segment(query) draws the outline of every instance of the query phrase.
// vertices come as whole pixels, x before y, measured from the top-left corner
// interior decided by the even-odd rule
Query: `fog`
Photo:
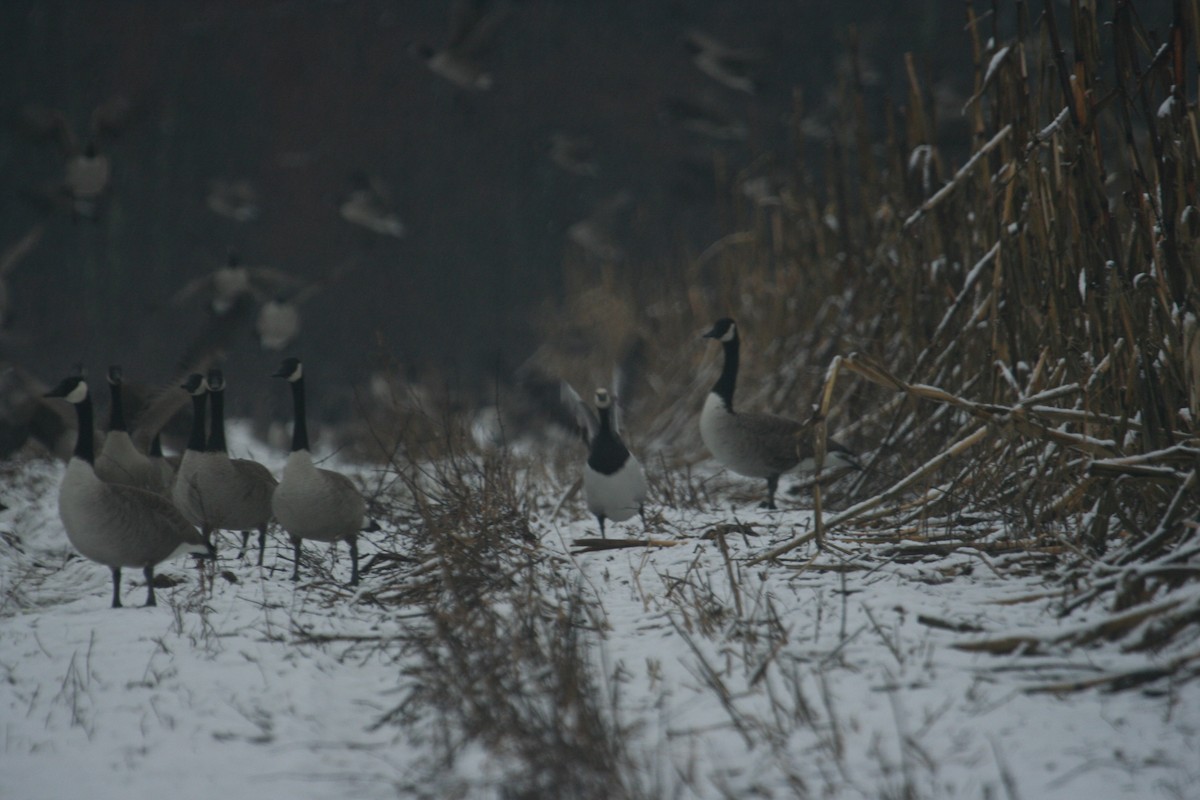
[[[385,364],[416,376],[433,370],[469,391],[510,374],[536,343],[536,314],[560,298],[564,270],[657,271],[694,255],[726,232],[722,177],[808,150],[818,168],[837,109],[829,98],[847,71],[848,32],[854,23],[866,86],[874,99],[904,97],[903,52],[918,52],[917,67],[952,100],[970,84],[961,6],[945,2],[820,4],[799,2],[581,3],[536,0],[474,4],[431,2],[26,2],[6,2],[0,10],[0,91],[7,122],[0,131],[0,247],[8,248],[40,225],[43,234],[9,274],[10,312],[2,342],[3,354],[51,381],[79,362],[93,371],[121,362],[131,380],[166,381],[196,341],[220,344],[232,385],[266,375],[284,354],[300,354],[329,383],[351,384]],[[220,320],[213,337],[203,337],[212,314],[203,291],[179,298],[182,287],[223,264],[232,250],[247,264],[296,276],[285,288],[262,285],[242,314]],[[44,123],[54,113],[81,148],[91,137],[111,161],[111,178],[93,215],[79,213],[63,195],[62,130],[48,135]],[[430,70],[420,47],[442,48],[451,37],[452,19],[466,10],[484,23],[470,58],[487,76],[488,88],[462,87]],[[253,330],[258,306],[271,297],[298,291],[303,328],[281,351],[262,347]],[[712,37],[746,58],[749,84],[724,83],[699,69],[686,45],[695,36]],[[363,177],[388,198],[391,229],[373,231],[342,216],[343,203]],[[722,128],[703,127],[685,115],[697,106],[721,117]],[[579,143],[572,161],[554,158],[556,142]],[[245,409],[245,393],[233,389],[230,404]],[[117,103],[118,119],[97,121]]]

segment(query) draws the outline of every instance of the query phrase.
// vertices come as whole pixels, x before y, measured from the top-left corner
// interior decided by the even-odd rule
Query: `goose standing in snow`
[[[121,607],[120,592],[121,568],[142,568],[147,586],[146,606],[155,606],[154,569],[157,564],[179,553],[185,552],[212,555],[211,548],[168,499],[137,487],[105,482],[95,473],[93,408],[86,381],[80,375],[64,379],[45,396],[65,399],[75,406],[78,423],[76,446],[60,488],[59,512],[68,537],[74,547],[86,558],[109,567],[113,578],[112,607]]]
[[[99,457],[95,460],[95,472],[103,480],[112,483],[134,486],[166,496],[171,489],[171,480],[149,456],[137,448],[129,432],[125,418],[122,387],[123,379],[121,367],[113,365],[108,370],[108,381],[111,393],[109,425]]]
[[[206,451],[207,385],[204,376],[193,372],[181,386],[191,396],[193,414],[191,432],[180,461],[172,491],[172,498],[177,508],[193,524],[200,527],[204,540],[212,544],[212,519],[216,514],[205,494],[202,475],[206,474],[207,463],[215,458]]]
[[[257,564],[262,567],[268,523],[272,514],[271,502],[273,493],[278,482],[265,466],[249,459],[232,459],[228,456],[224,428],[224,395],[225,383],[221,369],[211,369],[207,379],[211,414],[206,451],[208,458],[203,461],[201,483],[216,510],[214,527],[242,531],[242,547],[239,557],[244,556],[252,528],[258,531],[259,554]]]
[[[584,469],[583,481],[588,509],[597,517],[602,538],[606,538],[605,520],[624,521],[637,514],[644,516],[644,503],[647,493],[647,484],[643,468],[621,439],[618,415],[612,397],[606,389],[598,388],[595,393],[595,411],[586,405],[572,387],[564,382],[562,386],[563,399],[572,407],[581,426],[585,428],[589,453]]]
[[[292,539],[294,554],[293,581],[298,580],[302,542],[306,539],[334,543],[345,540],[349,546],[351,558],[351,586],[359,583],[357,536],[363,527],[366,508],[364,499],[352,481],[342,474],[316,467],[312,459],[306,425],[305,394],[303,367],[298,358],[286,358],[273,376],[286,379],[291,384],[294,412],[292,448],[284,469],[281,481],[275,490],[272,505],[275,517]]]
[[[768,497],[763,506],[775,510],[774,499],[780,475],[795,471],[814,471],[815,465],[809,427],[797,421],[770,414],[736,412],[733,401],[738,370],[740,341],[735,320],[722,317],[702,337],[715,339],[722,344],[724,355],[723,369],[705,401],[700,417],[700,432],[705,445],[715,458],[731,471],[749,477],[767,479]],[[844,446],[830,439],[823,467],[831,469],[843,468],[862,469],[856,457]]]
[[[692,28],[685,36],[685,44],[695,66],[706,75],[727,87],[753,95],[758,88],[752,73],[753,66],[762,59],[754,51],[732,48],[711,35]]]

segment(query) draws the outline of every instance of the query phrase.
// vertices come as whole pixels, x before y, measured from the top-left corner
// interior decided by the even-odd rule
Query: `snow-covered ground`
[[[1011,570],[976,552],[897,560],[884,545],[860,543],[851,532],[834,537],[847,554],[817,554],[809,544],[785,564],[748,566],[745,559],[804,531],[812,524],[807,511],[653,509],[651,535],[676,546],[571,554],[572,540],[597,535],[576,499],[555,519],[547,513],[532,522],[545,576],[577,585],[596,621],[588,650],[646,796],[895,798],[1196,798],[1200,790],[1200,684],[1153,685],[1153,691],[1030,693],[1029,687],[1145,662],[1114,646],[1006,657],[962,651],[953,645],[999,634],[1077,628],[1100,608],[1058,619],[1053,588],[1033,570]],[[446,761],[433,708],[418,709],[397,725],[388,713],[411,694],[421,652],[405,643],[420,619],[419,609],[372,601],[373,592],[415,578],[420,568],[368,572],[358,593],[327,580],[289,581],[290,551],[275,531],[263,569],[238,561],[229,537],[211,590],[199,587],[196,568],[182,559],[159,570],[181,582],[159,591],[159,607],[142,609],[141,574],[127,570],[123,594],[129,608],[109,609],[109,571],[73,555],[55,511],[60,464],[39,461],[8,468],[0,532],[0,798],[357,798],[497,796],[512,759],[481,742]],[[324,568],[344,580],[350,570],[346,553],[308,545]],[[727,559],[717,539],[701,537],[735,518],[748,528],[726,533]],[[403,554],[403,537],[375,536]],[[255,453],[278,472],[281,454]],[[547,487],[544,508],[551,508],[562,487]],[[640,534],[640,525],[623,524],[612,535]],[[234,445],[241,455],[251,448],[243,434]],[[413,549],[414,566],[427,558]]]

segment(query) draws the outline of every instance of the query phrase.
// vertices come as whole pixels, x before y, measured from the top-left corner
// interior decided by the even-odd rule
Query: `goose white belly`
[[[275,488],[272,500],[272,507],[275,517],[288,533],[294,537],[324,541],[338,541],[355,535],[362,529],[365,512],[365,502],[350,480],[339,474],[316,468],[308,451],[293,451],[289,456],[279,485]]]
[[[618,471],[610,475],[603,474],[585,465],[583,479],[588,508],[592,513],[614,521],[624,521],[638,513],[642,507],[647,493],[647,486],[643,470],[635,457],[631,454]]]

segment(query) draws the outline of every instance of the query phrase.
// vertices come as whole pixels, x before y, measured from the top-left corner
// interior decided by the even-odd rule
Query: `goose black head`
[[[708,332],[704,334],[702,338],[711,338],[723,342],[728,342],[737,338],[737,330],[735,321],[730,318],[726,317],[717,320]]]
[[[217,368],[210,369],[206,380],[208,388],[210,392],[220,392],[224,391],[225,383],[222,370]]]
[[[610,408],[612,404],[612,398],[606,388],[597,388],[595,392],[595,403],[597,408],[602,409]]]
[[[279,377],[284,378],[290,382],[295,382],[303,377],[303,370],[301,361],[298,358],[290,357],[283,360],[278,370],[274,373],[272,373],[272,377]]]
[[[122,384],[123,375],[122,368],[117,365],[111,365],[108,370],[107,378],[110,385],[114,386],[118,386]]]
[[[181,386],[186,391],[191,395],[196,396],[203,394],[207,391],[207,385],[204,376],[198,373],[191,373]]]
[[[73,404],[79,404],[87,398],[88,388],[86,381],[82,376],[75,375],[65,378],[56,386],[43,396],[47,398],[61,398]]]

